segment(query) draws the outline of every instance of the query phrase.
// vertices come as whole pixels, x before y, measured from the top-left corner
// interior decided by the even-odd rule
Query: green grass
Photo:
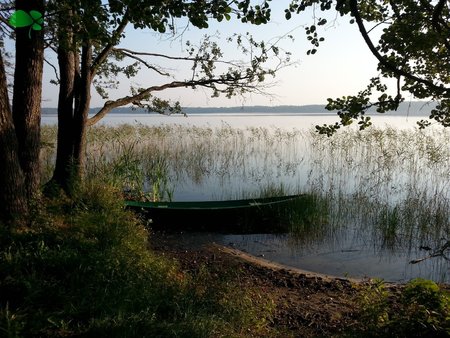
[[[360,288],[359,293],[360,297],[358,305],[360,309],[358,328],[352,332],[349,332],[349,336],[364,337],[448,337],[450,333],[450,293],[442,289],[434,282],[421,279],[415,279],[406,284],[401,290],[391,291],[382,281],[378,280]]]
[[[148,247],[148,233],[132,214],[123,210],[121,198],[114,190],[93,184],[81,189],[76,199],[49,200],[44,204],[45,210],[35,217],[33,229],[0,233],[0,337],[62,336],[159,337],[187,337],[244,336],[266,331],[270,311],[265,300],[256,300],[251,295],[251,290],[243,290],[235,282],[236,273],[220,278],[209,275],[207,269],[194,277],[180,270],[176,263],[155,255]]]

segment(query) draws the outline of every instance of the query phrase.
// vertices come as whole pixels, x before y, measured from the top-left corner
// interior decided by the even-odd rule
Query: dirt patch
[[[304,272],[296,269],[290,269],[220,245],[208,243],[202,243],[195,245],[184,243],[180,239],[180,235],[172,235],[158,233],[151,236],[150,242],[153,249],[163,255],[176,259],[184,270],[195,274],[202,265],[217,273],[224,271],[239,271],[239,282],[243,288],[247,285],[257,289],[261,297],[270,297],[275,304],[275,313],[271,325],[288,332],[294,337],[303,337],[332,336],[357,325],[355,303],[357,296],[355,285],[356,281],[352,281]]]

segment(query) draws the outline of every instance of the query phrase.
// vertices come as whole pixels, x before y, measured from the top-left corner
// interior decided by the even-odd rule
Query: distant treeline
[[[247,106],[225,107],[187,107],[183,108],[183,112],[187,114],[216,114],[239,113],[258,114],[256,113],[271,114],[333,114],[333,112],[326,110],[324,105],[304,105],[300,106],[288,105],[281,105],[279,106]],[[388,112],[392,115],[428,116],[430,112],[436,105],[423,102],[415,101],[413,102],[406,102],[402,103],[397,111]],[[130,107],[120,107],[111,111],[110,114],[149,114],[146,110],[141,108],[133,109]],[[57,114],[57,109],[55,108],[42,108],[42,114]],[[100,108],[91,108],[89,113],[94,114],[99,111]],[[372,107],[369,111],[370,115],[376,114],[376,109]]]

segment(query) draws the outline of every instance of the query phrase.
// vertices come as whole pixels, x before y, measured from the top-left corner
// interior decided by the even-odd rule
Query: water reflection
[[[219,241],[223,244],[232,246],[256,256],[306,270],[335,276],[360,278],[365,277],[374,277],[381,278],[387,281],[403,282],[415,278],[420,277],[434,280],[438,282],[450,282],[448,271],[450,266],[447,261],[439,257],[424,261],[419,264],[409,264],[410,254],[401,250],[392,251],[383,249],[369,242],[367,238],[362,238],[354,232],[347,230],[334,237],[329,237],[318,242],[314,241],[307,243],[303,241],[299,242],[289,234],[281,235],[271,235],[267,234],[255,235],[226,235]],[[423,252],[417,252],[418,257],[427,254]]]

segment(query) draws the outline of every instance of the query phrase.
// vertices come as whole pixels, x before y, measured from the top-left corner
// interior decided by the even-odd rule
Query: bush
[[[444,336],[450,336],[450,297],[448,293],[443,291],[432,281],[420,279],[415,279],[406,285],[400,300],[404,311],[398,314],[397,325],[402,331],[414,333],[421,332],[426,335],[435,336],[439,335]]]
[[[175,263],[157,256],[148,249],[147,232],[131,213],[124,210],[121,197],[114,190],[94,185],[81,190],[75,199],[48,200],[45,204],[46,211],[35,217],[35,223],[31,230],[11,233],[4,230],[0,235],[0,336],[12,337],[31,336],[93,336],[132,337],[136,336],[179,337],[207,337],[219,332],[223,335],[240,335],[248,329],[263,330],[267,313],[255,311],[256,305],[246,293],[229,281],[225,282],[209,277],[206,271],[202,276],[193,278],[180,271]],[[198,289],[207,289],[205,293],[199,293]]]
[[[440,289],[438,285],[432,281],[420,279],[415,279],[406,284],[398,295],[388,290],[382,281],[376,281],[365,288],[361,293],[360,303],[361,313],[360,321],[361,327],[356,334],[374,337],[450,337],[450,296],[448,292]]]

